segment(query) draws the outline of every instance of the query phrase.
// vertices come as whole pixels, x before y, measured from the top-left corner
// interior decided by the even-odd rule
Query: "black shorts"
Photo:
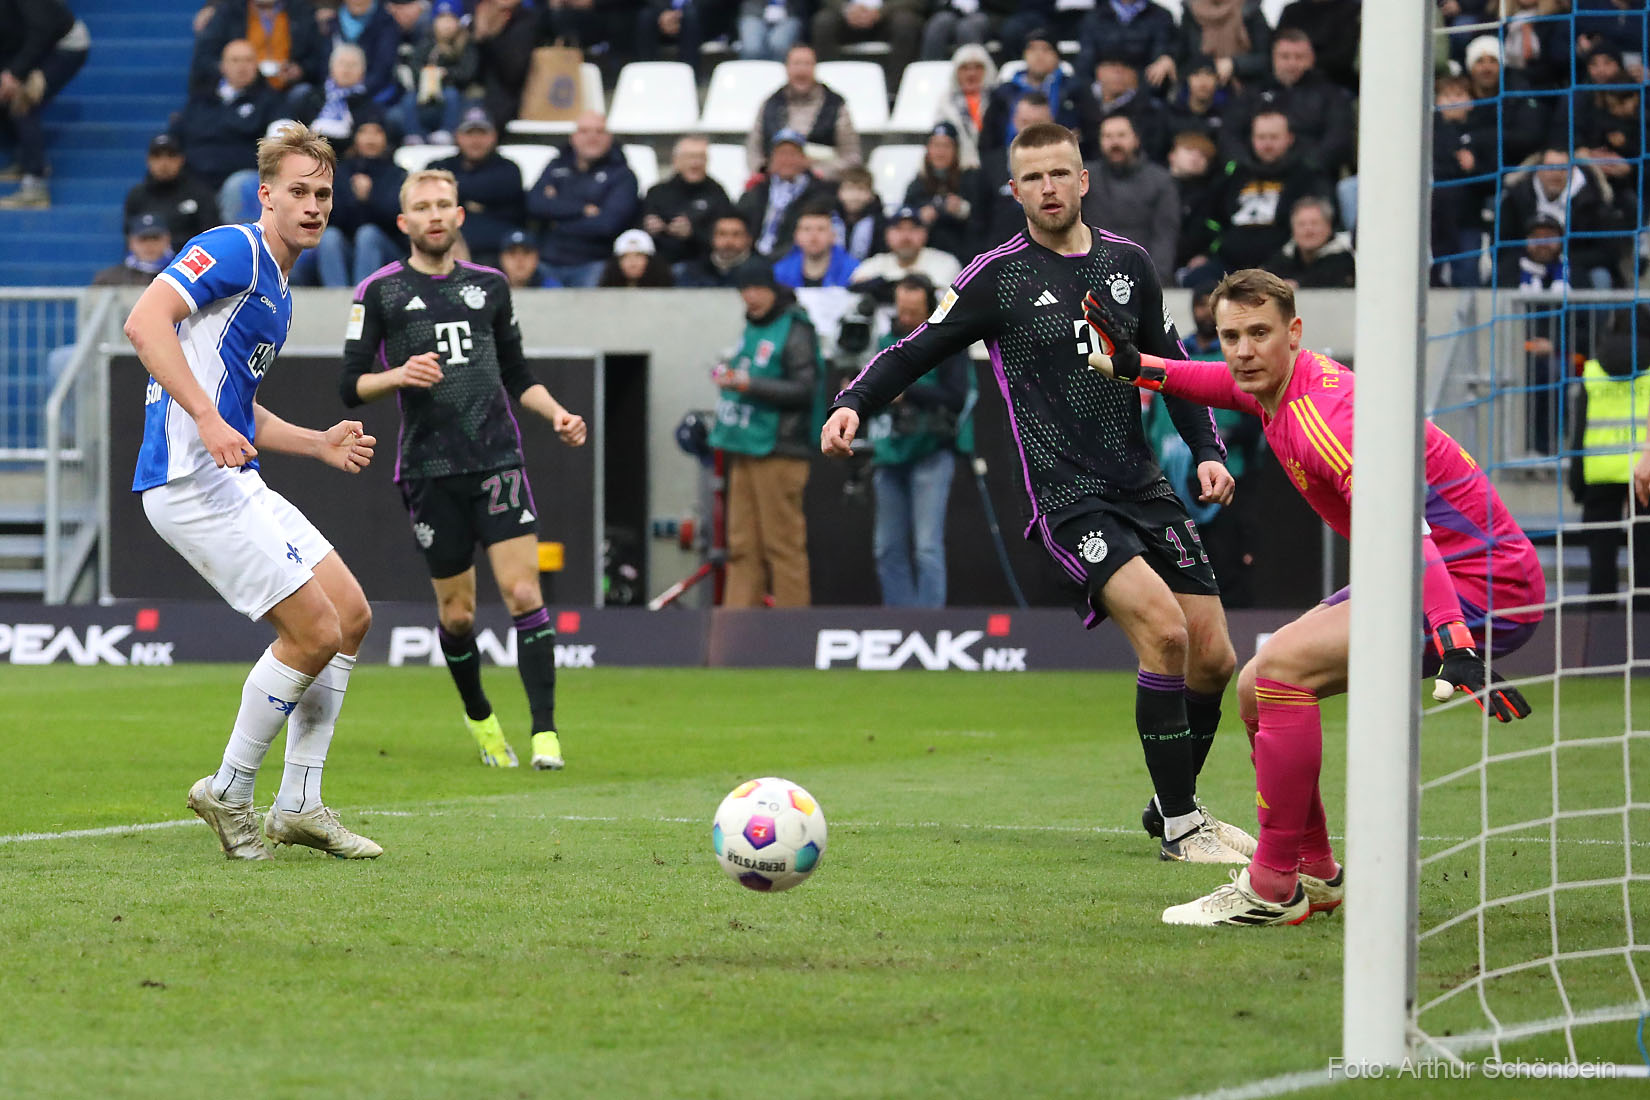
[[[1142,557],[1173,591],[1186,594],[1219,596],[1219,587],[1196,526],[1175,496],[1140,502],[1118,501],[1090,498],[1050,516],[1039,517],[1030,535],[1046,548],[1087,627],[1093,628],[1106,616],[1099,593],[1115,572],[1134,557]]]
[[[459,575],[472,566],[476,544],[487,546],[513,538],[537,533],[537,510],[524,467],[515,467],[502,470],[423,479],[409,477],[399,485],[411,521],[413,534],[425,558],[432,578],[439,579]]]

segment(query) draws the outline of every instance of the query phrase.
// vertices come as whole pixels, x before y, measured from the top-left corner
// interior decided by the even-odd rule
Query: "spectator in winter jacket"
[[[1249,122],[1263,110],[1280,110],[1288,115],[1296,156],[1332,182],[1354,163],[1354,131],[1351,95],[1315,71],[1312,43],[1303,31],[1286,31],[1273,38],[1271,75],[1245,89],[1226,113],[1223,133],[1227,158],[1236,159],[1250,131]]]
[[[604,288],[669,288],[675,285],[670,267],[664,263],[658,254],[652,237],[645,230],[629,229],[620,234],[615,241],[612,256],[605,266],[597,285]]]
[[[461,119],[466,98],[478,98],[482,95],[479,50],[462,22],[463,0],[436,0],[430,27],[414,47],[410,65],[415,82],[411,105],[412,122],[417,125],[408,132],[424,134],[432,144],[445,142]]]
[[[1179,194],[1170,173],[1160,165],[1142,158],[1140,140],[1128,115],[1120,112],[1102,121],[1100,131],[1101,159],[1084,164],[1089,174],[1089,189],[1081,204],[1085,222],[1131,240],[1147,252],[1163,283],[1172,283],[1181,215]]]
[[[1320,196],[1309,196],[1296,202],[1290,213],[1291,238],[1267,263],[1265,268],[1297,288],[1341,288],[1353,286],[1355,281],[1355,259],[1349,234],[1334,232],[1334,205]]]
[[[502,125],[516,117],[531,63],[532,51],[540,42],[539,15],[519,0],[482,0],[475,7],[471,25],[471,34],[478,52],[479,68],[485,89],[483,102],[492,118]],[[553,8],[543,11],[548,20],[557,14]]]
[[[850,284],[853,288],[868,294],[882,304],[892,306],[895,286],[903,279],[915,275],[925,278],[932,287],[949,286],[961,271],[961,263],[949,253],[928,246],[928,233],[917,212],[909,207],[902,207],[890,218],[885,236],[886,250],[872,256],[853,269]]]
[[[225,44],[220,61],[220,80],[215,87],[195,91],[168,130],[183,147],[188,170],[207,187],[220,188],[233,173],[256,171],[256,144],[277,116],[276,98],[258,72],[256,54],[246,40],[235,40]]]
[[[41,209],[49,207],[47,139],[42,119],[45,108],[86,63],[91,42],[86,22],[77,18],[62,0],[0,0],[0,103],[0,138],[13,146],[14,168],[20,175],[18,191],[0,198],[0,209]]]
[[[720,184],[707,176],[709,140],[699,134],[678,138],[672,153],[673,174],[649,190],[642,204],[642,228],[652,235],[660,262],[672,265],[699,258],[709,251],[712,227],[717,218],[733,211],[733,206]]]
[[[334,177],[334,205],[327,229],[315,251],[322,286],[355,286],[374,272],[406,254],[405,238],[396,221],[401,209],[400,190],[407,174],[392,160],[393,134],[380,109],[374,109],[359,116],[346,155],[339,160]]]
[[[168,133],[153,137],[148,148],[146,177],[128,192],[124,205],[124,218],[129,226],[144,214],[156,214],[169,229],[171,248],[176,249],[193,237],[219,224],[216,194],[184,170],[184,155],[180,143]]]
[[[539,255],[536,239],[526,229],[513,229],[503,237],[499,253],[499,268],[505,275],[512,289],[549,289],[560,288],[562,284],[546,271]]]
[[[1502,72],[1500,46],[1494,35],[1482,35],[1472,40],[1466,48],[1466,71],[1471,99],[1484,101],[1470,109],[1467,125],[1475,134],[1475,143],[1493,150],[1499,138],[1501,151],[1499,168],[1506,169],[1516,168],[1540,149],[1547,139],[1550,116],[1549,100],[1531,95],[1529,83],[1522,73],[1515,71]],[[1480,171],[1491,172],[1496,165],[1485,164]]]
[[[992,90],[997,80],[997,69],[985,47],[977,45],[964,45],[958,49],[952,59],[952,75],[950,91],[938,107],[936,122],[949,122],[957,132],[959,145],[959,162],[964,169],[978,168],[980,162],[979,141]]]
[[[1182,77],[1192,64],[1206,57],[1210,59],[1222,88],[1236,82],[1241,85],[1264,79],[1270,64],[1269,50],[1272,34],[1259,0],[1188,0],[1183,9],[1178,39],[1177,66]]]
[[[459,151],[455,156],[434,162],[429,167],[453,172],[458,185],[458,200],[465,209],[464,240],[476,259],[486,262],[496,255],[506,235],[525,226],[527,210],[519,167],[497,152],[497,130],[483,107],[472,107],[465,114],[454,135]]]
[[[900,74],[917,57],[924,24],[925,0],[822,0],[812,22],[812,40],[823,60],[839,60],[843,41],[856,43],[877,42],[889,45],[888,64],[890,71]]]
[[[887,223],[881,202],[876,193],[874,179],[869,171],[860,165],[845,170],[837,190],[835,210],[838,241],[856,261],[862,261],[881,248]]]
[[[755,250],[766,257],[793,239],[797,216],[805,207],[829,201],[830,188],[811,172],[805,150],[806,140],[802,133],[792,130],[783,130],[776,134],[767,153],[768,172],[765,178],[745,192],[738,201],[737,210],[745,219],[755,242]]]
[[[634,221],[639,207],[636,178],[614,142],[603,115],[592,111],[580,115],[566,151],[549,164],[527,197],[528,213],[546,223],[540,237],[540,252],[552,274],[569,287],[592,287],[598,282],[616,237]]]
[[[923,164],[906,192],[903,205],[913,208],[929,232],[929,243],[935,248],[948,253],[960,260],[970,259],[974,254],[970,247],[971,196],[976,194],[978,169],[963,169],[959,163],[959,143],[955,127],[950,122],[939,122],[927,138]]]
[[[1319,71],[1330,81],[1354,94],[1358,91],[1357,65],[1362,17],[1362,0],[1296,0],[1283,9],[1277,20],[1275,31],[1298,30],[1308,34]]]
[[[1298,200],[1309,195],[1328,194],[1329,183],[1299,160],[1294,152],[1288,117],[1281,110],[1269,109],[1254,115],[1248,154],[1228,163],[1216,204],[1216,216],[1222,227],[1215,254],[1227,271],[1261,266],[1289,240],[1288,214]]]
[[[1221,142],[1224,110],[1231,97],[1229,90],[1221,86],[1213,59],[1202,56],[1190,59],[1183,67],[1183,79],[1168,106],[1167,126],[1171,138],[1186,132],[1200,132],[1219,146]]]
[[[98,271],[92,281],[92,286],[146,286],[153,280],[154,276],[168,265],[175,254],[165,219],[153,213],[144,213],[137,218],[128,220],[126,240],[127,251],[123,262]]]
[[[835,149],[835,157],[817,162],[816,167],[826,179],[835,179],[843,167],[862,162],[860,140],[844,100],[838,93],[817,81],[815,76],[817,59],[813,48],[805,44],[791,46],[785,57],[786,83],[764,102],[747,137],[746,148],[748,166],[753,173],[762,170],[767,155],[780,132],[791,131],[802,135],[804,145]]]
[[[955,51],[965,45],[983,45],[986,41],[995,39],[1004,18],[1013,15],[1019,8],[1018,0],[936,0],[923,31],[921,54],[924,60],[939,61],[953,58]]]
[[[673,272],[676,284],[683,287],[716,288],[734,287],[736,270],[752,258],[752,237],[744,219],[735,213],[727,213],[716,219],[712,231],[710,252],[704,257],[678,265]]]
[[[1563,226],[1567,237],[1566,258],[1575,286],[1593,289],[1611,289],[1617,282],[1617,272],[1628,246],[1608,238],[1577,236],[1617,228],[1592,166],[1572,165],[1569,152],[1560,146],[1545,148],[1531,170],[1512,175],[1503,182],[1499,216],[1502,227],[1533,225],[1539,217],[1547,217]]]
[[[1077,70],[1081,73],[1091,73],[1102,50],[1117,51],[1139,75],[1141,85],[1154,93],[1171,87],[1177,75],[1176,60],[1179,34],[1173,17],[1167,10],[1148,0],[1098,0],[1082,22]]]
[[[1222,274],[1219,264],[1211,258],[1220,227],[1216,214],[1219,186],[1224,180],[1224,174],[1216,175],[1215,145],[1202,134],[1192,131],[1177,135],[1169,155],[1169,172],[1175,184],[1180,212],[1180,226],[1176,246],[1176,284],[1198,288],[1212,286]]]
[[[364,79],[367,95],[376,103],[387,106],[399,101],[402,91],[395,72],[398,53],[404,31],[389,9],[396,0],[341,0],[332,37],[333,46],[346,43],[360,47],[365,55],[366,67]]]
[[[1491,172],[1495,163],[1495,136],[1470,127],[1469,86],[1465,76],[1445,75],[1435,81],[1435,116],[1432,133],[1431,247],[1434,257],[1455,257],[1436,264],[1431,280],[1434,285],[1444,285],[1444,273],[1449,272],[1448,285],[1465,288],[1480,285],[1479,264],[1486,204],[1494,189],[1493,181],[1461,182]]]
[[[837,242],[831,211],[827,206],[806,208],[797,219],[792,249],[773,264],[774,278],[780,285],[792,288],[809,287],[846,287],[856,267],[854,259]]]
[[[360,47],[345,43],[334,47],[328,63],[328,77],[321,86],[309,88],[309,92],[289,97],[289,104],[296,119],[304,122],[336,144],[342,144],[348,140],[354,129],[356,116],[376,107],[365,88],[366,57]]]
[[[218,63],[224,46],[233,40],[246,39],[252,46],[259,69],[272,89],[285,96],[305,84],[319,85],[325,78],[330,45],[317,23],[313,0],[225,0],[214,8],[210,19],[197,37],[190,69],[190,88],[208,90],[215,86],[219,76]]]
[[[1088,90],[1097,110],[1096,127],[1109,117],[1123,116],[1129,119],[1147,159],[1160,164],[1166,157],[1171,135],[1168,126],[1167,113],[1163,105],[1140,87],[1138,73],[1109,46],[1102,46],[1095,62],[1094,82]]]
[[[1055,121],[1078,132],[1082,154],[1086,158],[1095,155],[1094,137],[1097,127],[1097,113],[1085,81],[1077,80],[1061,66],[1056,42],[1049,30],[1038,28],[1027,32],[1023,54],[1024,68],[1003,81],[992,91],[980,134],[981,155],[988,149],[1006,148],[1018,132],[1015,108],[1021,98],[1033,92],[1039,93],[1046,98]]]

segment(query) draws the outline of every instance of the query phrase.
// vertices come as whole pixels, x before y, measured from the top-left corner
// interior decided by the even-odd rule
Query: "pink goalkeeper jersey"
[[[1546,584],[1535,550],[1473,458],[1448,434],[1429,421],[1426,426],[1425,465],[1426,499],[1423,528],[1423,602],[1429,627],[1463,618],[1463,600],[1480,612],[1494,606],[1498,618],[1521,623],[1541,620]],[[1237,389],[1224,362],[1166,361],[1167,377],[1163,390],[1202,404],[1246,412],[1261,418],[1266,440],[1303,497],[1334,531],[1350,538],[1350,506],[1353,478],[1353,405],[1355,374],[1322,354],[1301,349],[1276,416],[1268,416],[1255,399]]]

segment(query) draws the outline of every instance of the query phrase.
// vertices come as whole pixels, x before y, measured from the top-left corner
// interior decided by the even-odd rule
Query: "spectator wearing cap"
[[[1177,70],[1184,75],[1190,65],[1207,57],[1214,69],[1220,86],[1225,87],[1236,81],[1240,85],[1265,78],[1270,64],[1269,50],[1272,34],[1259,0],[1186,0],[1178,35]]]
[[[1173,179],[1166,168],[1142,157],[1140,140],[1128,115],[1121,112],[1107,117],[1100,127],[1101,158],[1084,164],[1089,173],[1089,189],[1082,201],[1083,220],[1136,243],[1147,252],[1163,283],[1171,283],[1176,269],[1176,249],[1181,219],[1180,199]]]
[[[1095,60],[1093,79],[1089,92],[1096,109],[1096,127],[1110,117],[1121,116],[1129,119],[1147,158],[1160,164],[1166,157],[1170,136],[1167,112],[1163,105],[1140,87],[1138,72],[1110,46],[1103,46]]]
[[[318,25],[313,0],[227,0],[216,5],[207,24],[197,37],[190,72],[190,87],[210,90],[219,80],[218,62],[225,44],[243,38],[252,46],[258,67],[273,90],[287,96],[307,85],[319,86],[325,78],[330,44]]]
[[[773,263],[773,276],[780,285],[795,289],[805,287],[846,287],[857,266],[853,257],[838,244],[831,209],[824,204],[804,209],[796,221],[793,248]]]
[[[965,45],[983,46],[986,41],[995,39],[1004,19],[1013,15],[1021,8],[1017,0],[936,0],[932,14],[923,28],[921,55],[924,60],[946,60],[952,58],[956,50]]]
[[[502,237],[499,250],[499,265],[512,289],[559,288],[563,286],[545,268],[539,256],[537,241],[526,229],[512,229]]]
[[[1531,95],[1531,86],[1523,74],[1512,70],[1502,73],[1500,45],[1494,35],[1482,35],[1471,40],[1466,47],[1466,74],[1469,84],[1469,99],[1484,101],[1470,108],[1466,124],[1476,147],[1493,150],[1500,147],[1500,169],[1514,169],[1538,151],[1547,138],[1550,112],[1544,99]],[[1484,164],[1480,173],[1494,172],[1495,164]]]
[[[771,591],[774,607],[807,606],[811,600],[806,521],[803,503],[811,456],[818,446],[818,424],[824,410],[823,367],[816,330],[790,289],[778,284],[767,262],[756,258],[739,267],[735,277],[745,309],[745,325],[738,350],[711,372],[719,392],[709,445],[726,453],[727,463],[725,608],[760,608]]]
[[[490,116],[501,125],[515,118],[531,65],[532,52],[541,40],[540,14],[518,0],[480,0],[474,8],[470,31],[478,52],[479,70],[484,86],[484,103]],[[558,17],[560,4],[553,3],[541,12],[544,20],[552,21]]]
[[[965,45],[958,48],[952,59],[952,70],[949,92],[939,105],[936,121],[950,123],[957,132],[959,145],[959,161],[964,168],[977,168],[980,163],[980,135],[990,101],[991,93],[997,82],[997,67],[984,47],[979,45]]]
[[[250,44],[242,39],[229,42],[223,49],[220,65],[221,78],[216,87],[193,92],[181,113],[173,117],[168,131],[183,147],[187,168],[201,183],[217,190],[220,211],[235,211],[242,182],[256,174],[257,143],[277,116],[276,97],[258,72],[256,56]]]
[[[1179,44],[1175,20],[1168,10],[1148,0],[1101,0],[1083,17],[1079,38],[1078,72],[1091,74],[1102,49],[1120,58],[1139,74],[1141,84],[1154,91],[1171,87],[1177,75],[1176,56]]]
[[[366,57],[360,46],[344,43],[334,47],[328,61],[328,76],[322,85],[312,89],[295,104],[297,118],[336,144],[342,144],[353,132],[355,115],[364,113],[375,106],[365,87]]]
[[[128,225],[134,224],[142,214],[151,213],[159,216],[168,227],[172,246],[175,250],[191,238],[219,224],[216,194],[184,170],[184,155],[180,143],[169,134],[162,133],[151,139],[148,149],[145,178],[128,191],[124,204],[124,218]]]
[[[175,254],[168,226],[164,218],[153,212],[145,212],[128,221],[126,235],[126,256],[122,262],[100,270],[92,280],[92,286],[147,286],[154,276],[168,265]]]
[[[1290,214],[1291,239],[1265,265],[1266,269],[1298,288],[1346,288],[1355,285],[1355,258],[1350,234],[1334,230],[1334,205],[1321,196],[1309,196],[1296,202]]]
[[[1229,159],[1238,155],[1250,132],[1250,121],[1264,110],[1280,110],[1288,116],[1297,154],[1306,164],[1333,181],[1353,166],[1355,126],[1351,95],[1315,70],[1312,42],[1304,31],[1279,31],[1271,45],[1271,74],[1250,84],[1225,112],[1223,129],[1224,149]]]
[[[302,255],[293,270],[293,279],[301,285],[309,281],[307,261],[314,256],[314,273],[323,287],[353,287],[365,281],[374,272],[406,254],[405,237],[396,223],[401,209],[400,188],[407,175],[392,159],[390,135],[381,108],[370,107],[359,116],[346,155],[339,159],[334,176],[333,213],[317,247]]]
[[[477,106],[467,110],[454,135],[459,154],[432,163],[429,167],[451,171],[458,183],[458,197],[465,210],[464,239],[474,256],[483,259],[496,255],[506,235],[525,226],[528,219],[520,169],[497,151],[497,131],[485,108]]]
[[[783,61],[790,47],[803,37],[812,8],[811,0],[739,0],[736,11],[737,35],[741,59]]]
[[[430,144],[445,143],[462,119],[465,99],[479,99],[481,95],[479,51],[463,21],[464,11],[462,0],[435,0],[429,27],[411,52],[410,67],[415,76],[414,94],[404,100],[408,112],[407,133],[423,134]]]
[[[894,285],[910,275],[923,276],[933,287],[949,286],[961,271],[961,263],[952,254],[928,246],[928,231],[917,210],[907,206],[899,209],[890,219],[885,236],[886,250],[869,257],[853,271],[850,286],[867,293],[882,304],[891,304]]]
[[[842,43],[884,43],[889,47],[888,64],[890,71],[901,74],[917,57],[924,24],[925,0],[822,0],[812,22],[812,39],[822,60],[835,60],[842,57]]]
[[[705,256],[678,265],[673,273],[677,285],[684,287],[709,288],[730,288],[735,286],[735,271],[752,257],[752,239],[749,228],[738,214],[730,212],[719,217],[713,222],[710,250]]]
[[[950,122],[939,122],[926,140],[924,160],[918,174],[907,189],[903,205],[914,209],[929,232],[929,243],[935,248],[948,253],[960,260],[971,257],[969,220],[972,212],[971,199],[978,189],[978,169],[961,167],[959,139],[955,128]]]
[[[1023,52],[1024,67],[1000,83],[992,92],[980,134],[979,145],[982,155],[989,149],[1006,148],[1018,132],[1015,107],[1023,96],[1036,91],[1047,99],[1054,121],[1078,132],[1083,156],[1088,157],[1095,155],[1094,135],[1097,118],[1095,106],[1086,88],[1062,67],[1055,39],[1046,28],[1035,28],[1027,32]]]
[[[738,199],[737,210],[745,218],[760,254],[769,255],[783,242],[793,240],[797,213],[806,206],[829,198],[830,189],[810,171],[803,134],[793,130],[782,130],[775,135],[768,152],[766,177]]]
[[[1364,0],[1294,0],[1278,14],[1275,31],[1298,30],[1308,34],[1319,69],[1328,80],[1354,94],[1358,91],[1357,68]],[[1454,0],[1440,0],[1440,9],[1452,4]],[[1478,16],[1466,15],[1466,22],[1477,22]],[[1486,17],[1492,22],[1497,16],[1491,11]]]
[[[596,285],[606,288],[668,288],[676,285],[670,267],[659,256],[652,236],[642,229],[629,229],[620,234],[614,243],[613,252]]]
[[[842,96],[816,79],[816,55],[813,48],[805,44],[791,46],[785,57],[786,82],[762,104],[746,143],[747,161],[751,172],[762,170],[766,154],[770,153],[781,133],[795,133],[801,137],[803,146],[829,147],[835,151],[835,157],[821,162],[818,166],[824,177],[834,179],[844,166],[860,163],[862,159],[860,140]]]
[[[677,139],[672,154],[672,174],[648,190],[642,205],[642,228],[652,235],[661,263],[674,265],[697,259],[709,251],[712,226],[717,218],[733,211],[733,205],[719,183],[707,176],[709,140],[701,135],[689,135]]]
[[[1220,84],[1213,59],[1205,56],[1191,58],[1182,68],[1183,78],[1167,108],[1166,121],[1170,139],[1189,131],[1201,134],[1218,146],[1221,138],[1224,110],[1231,97],[1230,90]]]
[[[375,103],[387,106],[397,102],[403,93],[395,72],[404,31],[391,9],[417,0],[342,0],[338,7],[331,38],[333,50],[342,43],[361,47],[365,60],[364,82],[366,93]]]
[[[636,217],[639,207],[637,181],[607,128],[604,115],[592,111],[581,114],[565,151],[548,165],[527,196],[527,213],[545,223],[540,236],[540,253],[553,274],[568,287],[592,287],[599,281],[616,238]]]

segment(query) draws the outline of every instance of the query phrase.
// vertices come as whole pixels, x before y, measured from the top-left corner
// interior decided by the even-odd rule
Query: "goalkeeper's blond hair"
[[[1296,302],[1294,290],[1286,281],[1267,271],[1255,267],[1229,273],[1218,282],[1209,293],[1209,305],[1212,312],[1223,300],[1250,307],[1257,307],[1269,300],[1275,303],[1283,320],[1289,323],[1296,315]]]
[[[333,175],[336,171],[336,154],[327,138],[300,123],[289,122],[257,142],[257,161],[259,182],[269,184],[275,183],[285,158],[295,155],[307,156],[320,164],[320,170],[313,174]]]

